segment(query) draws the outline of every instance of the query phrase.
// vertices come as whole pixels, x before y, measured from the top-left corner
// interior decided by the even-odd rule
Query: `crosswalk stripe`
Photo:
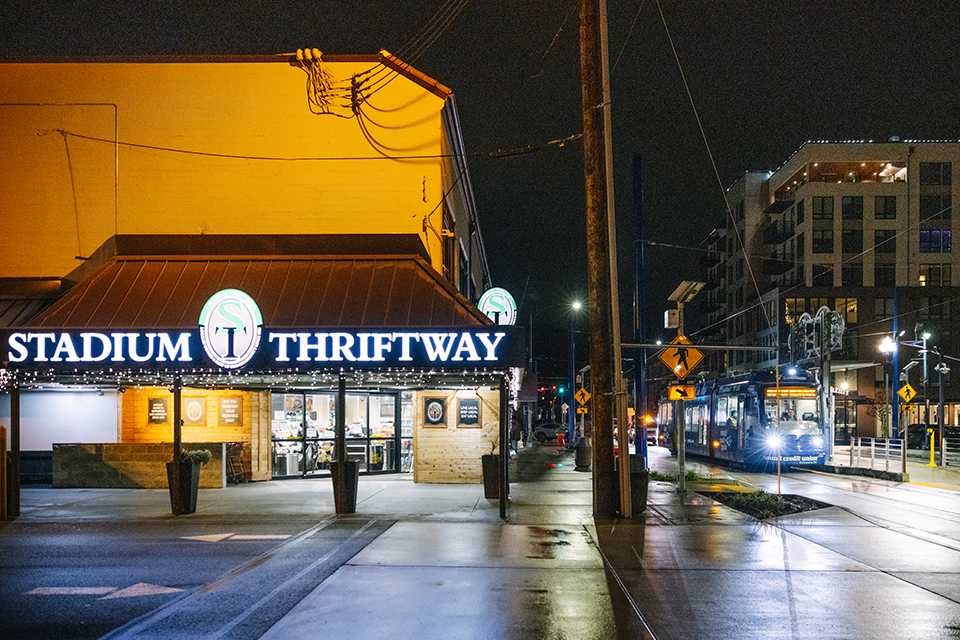
[[[144,596],[175,593],[183,591],[182,589],[173,588],[145,583],[139,583],[115,592],[99,599],[107,599]]]
[[[118,587],[39,587],[25,593],[25,595],[99,595],[108,594],[117,591]]]

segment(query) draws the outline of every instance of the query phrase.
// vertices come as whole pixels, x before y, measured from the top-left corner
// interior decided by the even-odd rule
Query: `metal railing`
[[[960,467],[960,438],[944,438],[942,441],[942,458],[944,466],[949,466]]]
[[[899,472],[902,468],[906,452],[902,439],[874,438],[868,438],[856,437],[851,439],[851,443],[849,447],[849,466],[854,467]]]

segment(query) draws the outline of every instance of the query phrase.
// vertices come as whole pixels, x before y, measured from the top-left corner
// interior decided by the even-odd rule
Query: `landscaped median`
[[[699,490],[695,492],[760,520],[799,513],[834,506],[823,502],[795,494],[784,494],[778,495],[761,490],[753,491],[744,491],[733,489],[729,491],[705,491]],[[650,471],[650,481],[677,483],[676,475]],[[701,476],[693,471],[686,471],[685,478],[687,483],[713,484],[713,480]]]

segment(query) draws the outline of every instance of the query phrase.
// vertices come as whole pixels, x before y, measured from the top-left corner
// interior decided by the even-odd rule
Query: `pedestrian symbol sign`
[[[583,388],[582,388],[577,391],[574,397],[580,405],[585,405],[590,398],[590,394]]]
[[[687,377],[690,370],[697,366],[704,356],[702,352],[693,347],[689,340],[682,334],[678,334],[669,347],[662,350],[659,355],[660,360],[681,380]]]
[[[899,389],[898,393],[905,403],[909,403],[916,395],[916,391],[908,384],[905,385]]]

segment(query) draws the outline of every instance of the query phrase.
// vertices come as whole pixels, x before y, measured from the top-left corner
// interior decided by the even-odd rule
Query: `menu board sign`
[[[458,408],[458,426],[461,427],[472,428],[480,428],[480,398],[460,398]]]
[[[242,424],[242,397],[221,397],[219,407],[219,421],[220,425],[238,425]]]
[[[169,424],[169,398],[147,398],[147,404],[148,424]]]

